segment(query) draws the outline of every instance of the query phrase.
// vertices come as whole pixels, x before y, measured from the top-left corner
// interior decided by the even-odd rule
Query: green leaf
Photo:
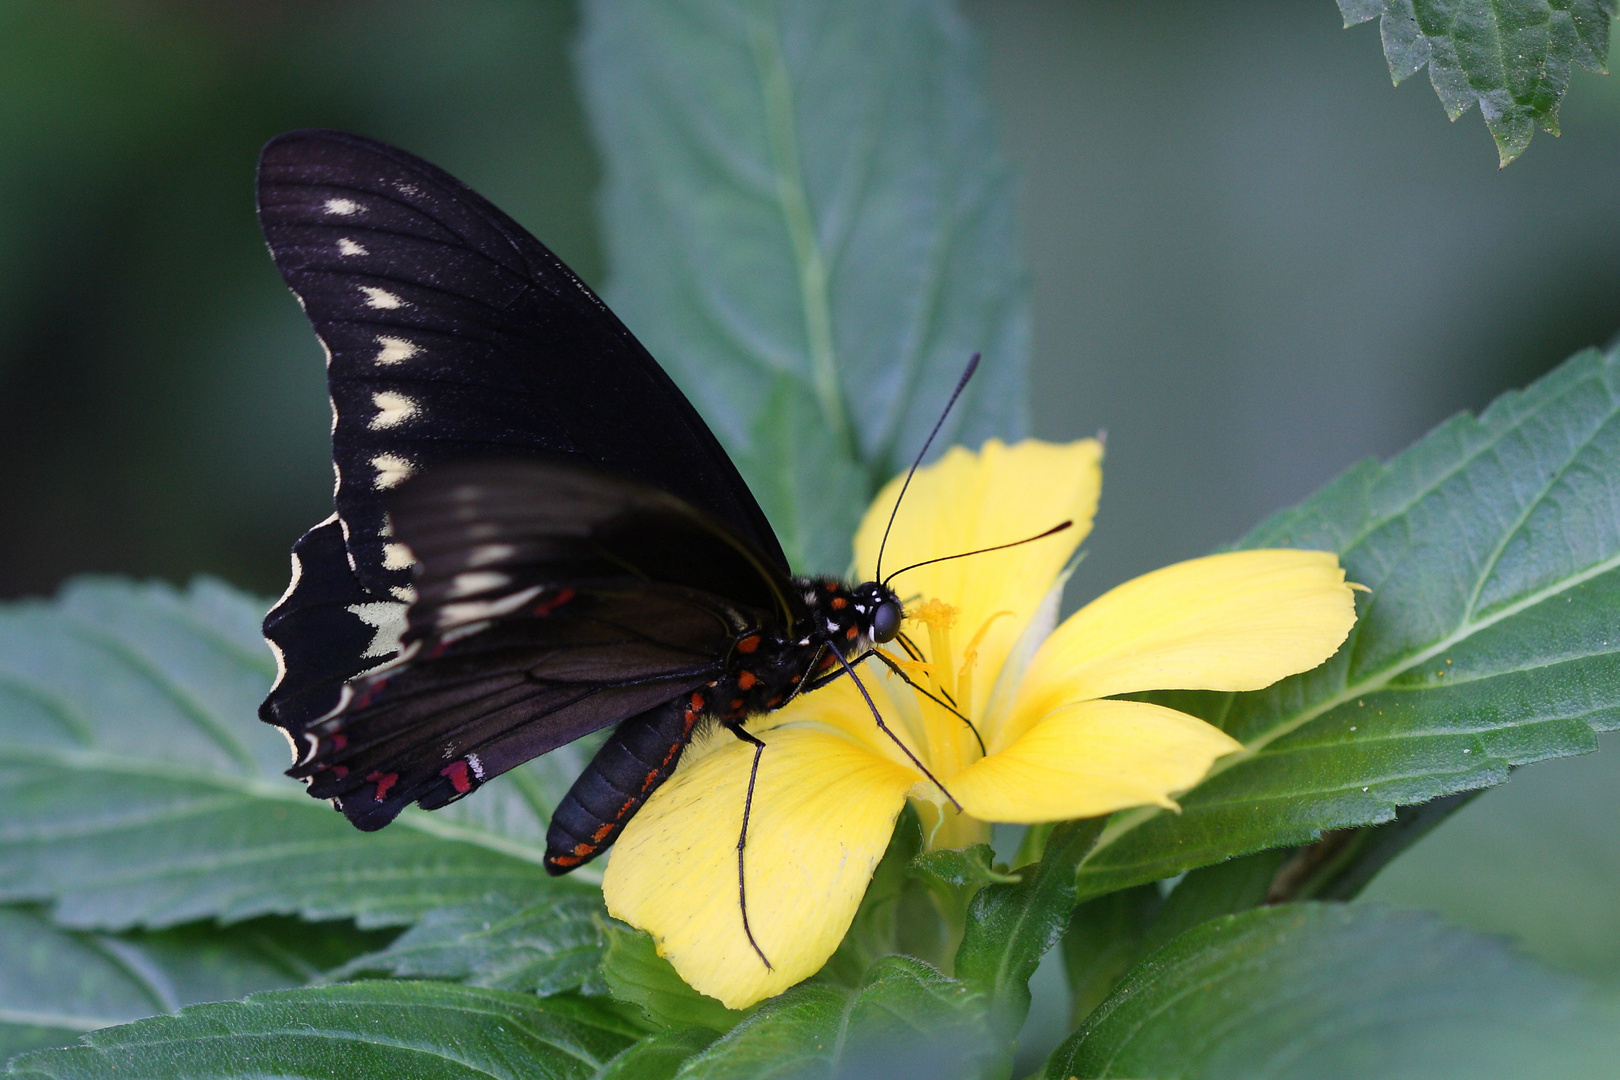
[[[243,1001],[192,1006],[175,1016],[155,1018],[90,1034],[82,1045],[24,1055],[11,1063],[11,1072],[29,1077],[77,1080],[104,1077],[184,1078],[341,1077],[350,1080],[442,1080],[494,1077],[516,1080],[591,1077],[640,1035],[610,1011],[576,999],[537,997],[445,983],[384,981],[263,993]]]
[[[1495,941],[1447,927],[1431,917],[1362,906],[1307,904],[1264,908],[1202,924],[1143,961],[1048,1062],[1042,1075],[1049,1080],[1102,1077],[1175,1077],[1179,1080],[1437,1080],[1488,1077],[1584,1078],[1613,1075],[1620,1064],[1620,1010],[1613,1001],[1595,999],[1580,982],[1539,968]]]
[[[678,1074],[681,1080],[781,1080],[804,1077],[881,1077],[887,1080],[945,1080],[980,1076],[999,1055],[987,1029],[986,1000],[969,986],[909,957],[889,957],[875,964],[857,991],[820,983],[804,983],[765,1004],[706,1051],[688,1061]]]
[[[1070,993],[1071,1026],[1077,1025],[1101,1003],[1119,980],[1133,965],[1163,901],[1158,884],[1147,884],[1108,894],[1078,905],[1073,912],[1062,942],[1065,973]]]
[[[672,1080],[686,1060],[713,1044],[717,1033],[707,1028],[697,1027],[660,1032],[635,1043],[612,1060],[597,1075],[596,1080]]]
[[[965,892],[970,896],[985,886],[993,884],[1015,884],[1023,880],[1022,875],[999,870],[993,865],[994,851],[988,843],[981,843],[965,849],[954,849],[926,852],[915,857],[912,862],[912,872],[932,885]]]
[[[651,1023],[666,1030],[700,1027],[717,1032],[728,1031],[747,1015],[747,1011],[733,1010],[691,988],[680,977],[670,963],[658,954],[651,935],[612,920],[604,919],[598,922],[607,944],[601,967],[602,977],[614,997],[639,1007]]]
[[[1393,859],[1483,792],[1483,788],[1442,797],[1419,805],[1398,808],[1394,820],[1376,826],[1328,833],[1315,843],[1298,849],[1279,867],[1267,895],[1267,902],[1286,902],[1302,900],[1347,900],[1355,898]],[[1268,853],[1261,853],[1247,858],[1256,859]]]
[[[819,569],[829,573],[844,573],[853,560],[852,541],[869,493],[867,478],[827,426],[811,395],[791,375],[778,375],[774,389],[754,424],[749,449],[736,463],[750,482],[792,566]]]
[[[1337,550],[1351,579],[1371,588],[1359,599],[1360,619],[1344,649],[1320,668],[1249,694],[1178,693],[1153,696],[1216,723],[1245,744],[1245,751],[1220,760],[1204,783],[1182,797],[1179,815],[1148,808],[1115,815],[1078,873],[1082,899],[1253,851],[1312,842],[1323,832],[1393,821],[1397,807],[1502,782],[1511,766],[1593,750],[1597,732],[1620,724],[1620,488],[1611,482],[1620,452],[1620,354],[1581,353],[1525,391],[1504,395],[1478,418],[1458,415],[1389,463],[1358,465],[1307,502],[1264,523],[1240,545]]]
[[[346,979],[365,973],[385,973],[400,977],[448,979],[482,987],[525,991],[546,995],[595,984],[605,948],[597,920],[605,916],[600,892],[584,885],[559,889],[534,904],[503,896],[428,912],[386,949],[356,958],[331,976]]]
[[[956,955],[956,976],[989,993],[993,1017],[1004,1037],[1010,1039],[1017,1033],[1027,1015],[1031,1000],[1028,984],[1043,956],[1061,939],[1076,903],[1075,868],[1095,841],[1103,825],[1102,819],[1063,823],[1049,834],[1040,864],[1020,869],[1021,882],[992,885],[977,893],[970,905],[962,944]]]
[[[69,1043],[88,1031],[178,1009],[192,1003],[238,997],[257,991],[301,985],[377,942],[378,934],[364,934],[347,925],[302,923],[269,917],[227,928],[197,923],[164,931],[112,934],[71,931],[55,926],[37,909],[15,906],[0,907],[0,1060],[25,1049]]]
[[[257,720],[256,709],[275,671],[257,630],[263,604],[205,580],[182,592],[169,587],[87,579],[67,586],[56,601],[0,605],[0,900],[50,902],[57,922],[79,928],[159,927],[208,918],[234,921],[275,912],[315,919],[354,917],[364,925],[406,922],[429,910],[498,893],[538,899],[555,887],[541,867],[545,819],[536,795],[553,765],[542,762],[480,790],[479,796],[433,814],[410,812],[381,833],[361,833],[281,773],[290,758],[280,731]]]
[[[842,478],[858,467],[868,485],[901,469],[919,448],[972,352],[983,352],[985,366],[948,424],[940,445],[1019,435],[1027,428],[1028,302],[1016,241],[1011,175],[997,147],[972,28],[947,0],[891,4],[703,0],[674,6],[649,0],[615,0],[585,6],[580,62],[584,92],[605,167],[602,218],[613,276],[608,299],[692,398],[768,508],[798,507],[792,519],[773,518],[806,560],[843,552],[845,562],[800,567],[842,573],[847,561],[848,525],[871,491],[844,492]],[[783,397],[813,406],[821,432],[810,461],[791,457],[807,430]],[[794,502],[802,493],[828,489],[851,501],[838,507]],[[783,421],[799,435],[760,439]],[[827,479],[809,476],[835,462]]]
[[[1191,871],[1171,891],[1143,936],[1140,951],[1150,953],[1185,931],[1212,919],[1264,905],[1278,872],[1292,855],[1287,849],[1272,849]]]
[[[1500,165],[1506,166],[1528,147],[1537,124],[1554,135],[1559,134],[1558,110],[1568,85],[1571,63],[1605,73],[1611,22],[1616,10],[1615,0],[1436,0],[1338,0],[1346,28],[1380,16],[1381,35],[1392,78],[1397,85],[1427,65],[1433,87],[1453,122],[1477,102],[1499,150]]]
[[[936,951],[945,958],[954,956],[960,945],[971,902],[986,885],[1018,883],[1024,874],[1004,872],[993,865],[994,851],[988,843],[981,843],[965,849],[949,849],[923,853],[914,858],[909,868],[910,876],[927,890],[934,907],[932,922],[939,924],[941,940]],[[905,950],[909,954],[929,959],[933,952]],[[913,941],[917,935],[908,935]]]

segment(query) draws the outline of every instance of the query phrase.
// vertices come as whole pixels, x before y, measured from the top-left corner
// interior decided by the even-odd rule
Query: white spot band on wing
[[[397,295],[379,287],[360,285],[356,287],[365,295],[368,306],[374,309],[385,310],[391,310],[400,308],[404,306],[404,301]]]
[[[460,598],[501,589],[510,584],[512,580],[508,575],[493,571],[474,571],[458,574],[451,580],[447,598]]]
[[[363,658],[383,658],[392,656],[398,651],[401,637],[406,629],[406,606],[399,603],[383,601],[348,605],[347,610],[376,631],[368,649],[362,654]]]
[[[338,240],[338,248],[340,256],[353,256],[370,254],[367,248],[352,239],[345,237]]]
[[[413,357],[420,351],[418,346],[406,339],[390,336],[377,336],[376,341],[380,348],[374,359],[375,364],[390,365],[401,363]]]
[[[362,208],[360,204],[350,199],[338,197],[327,199],[323,207],[327,213],[343,216],[351,216],[360,212]]]
[[[513,612],[541,593],[544,587],[537,585],[500,599],[485,601],[470,601],[446,605],[438,611],[437,628],[442,631],[462,624],[496,618]]]
[[[413,463],[396,455],[384,453],[371,458],[371,464],[377,471],[373,489],[384,490],[394,488],[411,476],[414,470]]]
[[[393,391],[381,391],[373,394],[372,403],[378,411],[371,420],[369,426],[371,430],[381,430],[395,427],[415,417],[420,410],[417,402],[410,397]]]
[[[510,544],[497,543],[481,545],[473,549],[468,558],[467,563],[468,567],[477,567],[503,561],[511,557],[516,551],[515,546]]]
[[[400,570],[407,569],[415,563],[414,555],[406,544],[398,542],[384,543],[384,556],[383,565],[386,570]]]

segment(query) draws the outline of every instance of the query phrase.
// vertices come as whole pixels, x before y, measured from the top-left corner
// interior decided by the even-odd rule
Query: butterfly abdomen
[[[805,682],[837,665],[832,648],[847,655],[860,646],[859,613],[852,604],[848,587],[835,579],[798,578],[793,584],[803,591],[808,618],[790,631],[760,629],[742,632],[733,641],[720,676],[702,688],[623,721],[583,771],[555,811],[548,832],[545,865],[552,874],[566,874],[604,851],[657,789],[674,772],[699,720],[708,717],[736,729],[750,716],[772,712],[790,700]]]
[[[698,721],[709,709],[713,695],[707,687],[681,696],[621,722],[556,808],[548,828],[545,867],[553,874],[566,873],[594,857],[612,843],[627,822],[676,767]]]

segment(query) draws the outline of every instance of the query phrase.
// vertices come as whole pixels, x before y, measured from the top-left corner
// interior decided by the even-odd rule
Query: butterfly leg
[[[868,658],[875,658],[882,662],[907,685],[962,720],[974,735],[982,754],[988,754],[981,736],[971,720],[955,706],[952,700],[935,694],[913,681],[894,659],[880,650],[873,648],[847,662],[850,668]],[[807,681],[803,686],[804,692],[820,689],[847,673],[841,668]]]
[[[730,732],[741,740],[752,745],[754,749],[741,827],[736,848],[738,874],[739,902],[744,930],[750,944],[768,970],[773,970],[772,965],[755,939],[751,929],[747,910],[744,868],[744,854],[758,769],[765,743],[747,731],[739,720],[725,724]]]
[[[885,723],[873,700],[848,659],[834,648],[833,652],[857,687],[866,702],[878,728],[895,743],[918,770],[939,789],[959,812],[963,812],[962,806],[906,745]]]

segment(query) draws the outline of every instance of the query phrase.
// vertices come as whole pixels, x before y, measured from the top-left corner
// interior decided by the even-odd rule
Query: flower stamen
[[[953,606],[935,598],[931,598],[907,612],[907,617],[923,623],[928,628],[930,644],[930,658],[935,667],[930,676],[936,688],[950,700],[956,700],[953,672],[951,664],[950,631],[957,619],[958,610]]]
[[[1002,617],[1012,617],[1016,614],[1009,610],[1001,610],[991,615],[981,626],[964,651],[962,661],[957,675],[956,686],[959,692],[959,699],[965,708],[972,709],[972,671],[978,660],[980,645],[993,624]]]

